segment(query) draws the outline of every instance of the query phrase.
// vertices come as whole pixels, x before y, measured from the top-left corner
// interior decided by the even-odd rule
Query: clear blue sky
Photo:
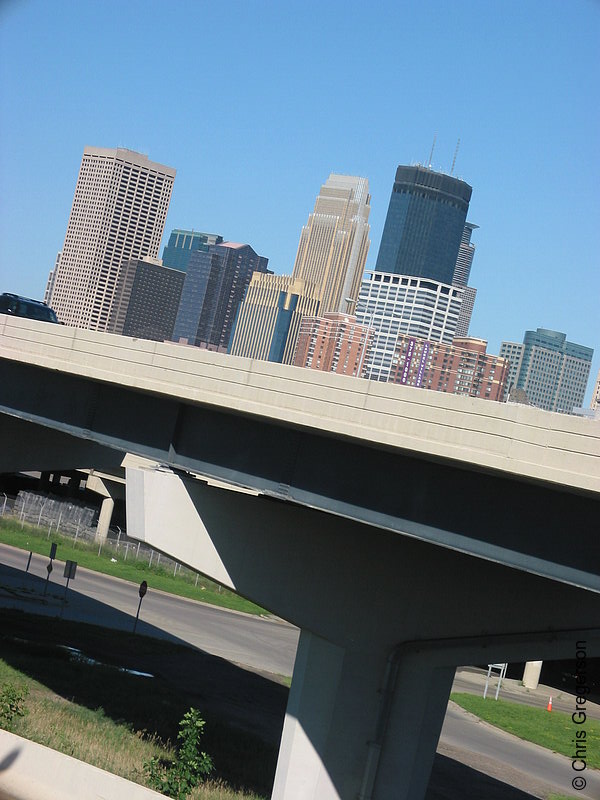
[[[300,234],[320,187],[331,171],[368,177],[372,194],[370,268],[375,264],[396,165],[428,161],[434,134],[438,135],[432,166],[449,172],[458,138],[461,142],[454,173],[474,186],[469,219],[481,227],[472,237],[477,249],[470,282],[479,289],[470,334],[488,339],[490,351],[497,353],[502,339],[521,341],[525,330],[546,327],[564,331],[569,339],[596,349],[588,392],[600,366],[600,241],[599,78],[600,4],[597,0],[437,0],[374,2],[291,0],[136,1],[128,0],[0,0],[0,178],[2,185],[0,244],[0,289],[42,298],[49,270],[63,241],[84,145],[132,148],[178,170],[163,242],[174,227],[210,231],[253,246],[278,274],[291,272]]]

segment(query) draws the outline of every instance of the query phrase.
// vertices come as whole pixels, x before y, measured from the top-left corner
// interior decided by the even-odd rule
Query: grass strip
[[[22,524],[13,518],[0,517],[0,542],[28,551],[47,556],[52,542],[57,543],[57,560],[64,561],[69,560],[76,561],[81,567],[136,583],[146,580],[151,588],[213,605],[256,615],[267,615],[268,612],[237,594],[201,575],[196,586],[195,576],[182,572],[174,576],[172,570],[135,560],[132,553],[127,561],[115,556],[113,551],[107,549],[98,555],[98,544],[82,541],[75,543],[73,538],[55,533],[48,536],[47,532],[35,526]]]
[[[190,648],[90,625],[37,617],[19,612],[5,612],[1,637],[0,688],[8,684],[28,689],[25,717],[16,717],[11,728],[16,734],[140,784],[149,786],[143,766],[151,757],[169,758],[181,718],[192,704],[202,710],[202,661],[198,661],[198,693],[190,693],[162,675],[159,667],[152,679],[113,668],[124,663],[162,663],[200,657]],[[199,787],[189,796],[195,800],[261,800],[271,791],[278,746],[266,744],[262,739],[223,720],[214,712],[203,714],[207,723],[204,745],[216,763],[217,778]],[[56,643],[66,643],[103,662],[93,665],[74,659]]]
[[[535,743],[562,755],[572,758],[575,752],[575,735],[577,731],[585,730],[586,757],[587,767],[600,769],[600,722],[588,716],[584,725],[576,725],[569,714],[554,710],[550,712],[544,709],[536,708],[500,699],[496,701],[465,693],[452,693],[450,699],[466,710],[495,726],[524,740]]]

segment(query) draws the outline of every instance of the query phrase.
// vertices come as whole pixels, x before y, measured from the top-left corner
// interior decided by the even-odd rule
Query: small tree
[[[152,788],[177,800],[184,800],[193,789],[215,769],[210,755],[200,750],[200,743],[205,723],[197,709],[191,708],[181,719],[178,736],[179,746],[174,760],[168,761],[155,757],[143,765]]]
[[[14,718],[18,716],[22,717],[27,713],[24,704],[29,691],[28,686],[17,686],[11,683],[4,683],[0,689],[0,726],[6,730],[12,730]]]

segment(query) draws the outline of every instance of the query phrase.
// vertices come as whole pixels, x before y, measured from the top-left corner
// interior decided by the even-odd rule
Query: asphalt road
[[[297,629],[282,622],[229,611],[160,592],[150,587],[142,602],[137,630],[142,634],[179,640],[197,647],[209,653],[248,667],[291,677],[299,634]],[[139,602],[138,587],[125,581],[78,568],[75,579],[70,581],[63,617],[70,620],[85,621],[125,630],[132,629]],[[32,613],[56,615],[63,601],[66,581],[63,575],[63,562],[55,561],[45,597],[40,597],[47,574],[46,567],[50,559],[33,554],[28,576],[23,576],[28,556],[26,552],[0,544],[0,605],[24,608]]]
[[[450,755],[476,768],[486,767],[485,771],[521,789],[545,795],[551,791],[565,795],[592,800],[600,798],[600,771],[588,770],[581,774],[586,779],[587,785],[584,790],[574,790],[572,782],[580,774],[573,771],[570,759],[534,744],[520,740],[480,720],[451,702],[447,710],[440,741],[440,752]]]
[[[281,622],[228,611],[155,591],[150,588],[142,603],[138,632],[191,644],[209,653],[257,670],[291,676],[299,632],[296,628]],[[575,776],[570,760],[537,746],[519,740],[479,720],[451,703],[447,712],[438,749],[437,769],[445,756],[459,761],[491,776],[489,792],[475,799],[545,797],[550,790],[588,800],[600,797],[600,772],[586,771],[587,788],[574,792],[571,782]],[[132,630],[139,599],[137,585],[79,568],[76,577],[70,584],[63,614],[65,619],[85,621],[125,630]],[[62,562],[56,562],[48,584],[46,597],[42,596],[46,575],[47,557],[33,555],[28,575],[24,575],[28,553],[0,544],[0,605],[55,616],[60,610],[65,592]],[[455,796],[446,792],[447,777],[441,773],[438,777],[441,789],[435,790],[436,774],[435,768],[427,800]],[[509,796],[507,783],[518,789]],[[455,687],[459,692],[463,687],[458,676]],[[464,788],[459,796],[467,798]]]

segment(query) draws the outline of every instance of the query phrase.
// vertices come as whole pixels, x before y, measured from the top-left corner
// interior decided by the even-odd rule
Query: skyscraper
[[[347,311],[354,305],[357,297],[370,243],[369,238],[370,226],[368,222],[370,210],[370,200],[368,179],[331,173],[316,199],[314,209],[302,230],[292,276],[296,280],[302,280],[315,285],[320,303],[320,313]]]
[[[420,337],[434,341],[450,344],[454,338],[461,308],[463,289],[428,279],[373,271],[367,271],[361,287],[356,313],[359,322],[373,327],[375,331],[373,343],[366,360],[365,371],[366,377],[384,382],[389,381],[398,338],[404,335]]]
[[[248,245],[231,242],[209,245],[207,250],[196,249],[189,260],[173,335],[174,340],[194,345],[226,350],[229,344],[234,320],[253,273],[267,273],[268,259],[259,255]]]
[[[115,292],[122,261],[147,256],[157,259],[176,171],[172,168],[150,161],[147,156],[122,148],[113,149],[85,147],[83,155],[64,244],[54,272],[49,300],[61,321],[68,325],[102,331],[108,328]]]
[[[470,323],[475,301],[477,290],[468,285],[471,270],[475,251],[475,247],[471,241],[471,235],[479,226],[466,221],[462,236],[454,272],[453,285],[463,287],[463,298],[456,330],[456,337],[468,337]]]
[[[292,276],[288,276],[283,286],[280,276],[267,276],[252,284],[240,310],[230,348],[231,354],[291,363],[293,359],[300,317],[305,314],[313,315],[340,311],[347,312],[352,310],[356,301],[369,247],[369,227],[370,198],[367,179],[331,173],[321,189],[307,223],[302,229]],[[264,321],[262,327],[257,324],[258,318]]]
[[[391,196],[375,269],[381,272],[428,278],[448,284],[452,284],[472,191],[472,187],[463,181],[422,166],[398,166]]]
[[[220,235],[200,232],[192,230],[174,229],[171,233],[167,244],[163,249],[162,261],[164,266],[169,267],[186,272],[189,260],[193,252],[197,250],[202,250],[207,251],[210,245],[214,245],[223,242],[223,237]]]
[[[516,371],[513,388],[524,391],[531,404],[542,409],[564,413],[572,413],[573,408],[582,406],[592,361],[593,349],[566,340],[566,334],[548,329],[539,328],[534,331],[526,331],[522,346],[509,342],[502,342],[500,356],[519,364],[518,369],[513,368],[509,372],[509,381]]]
[[[366,376],[385,382],[389,380],[398,336],[406,334],[449,344],[456,333],[472,259],[470,232],[475,226],[465,225],[472,188],[463,181],[421,166],[398,166],[390,200],[375,270],[367,273],[361,287],[356,313],[358,320],[375,328],[374,342],[367,361]]]

